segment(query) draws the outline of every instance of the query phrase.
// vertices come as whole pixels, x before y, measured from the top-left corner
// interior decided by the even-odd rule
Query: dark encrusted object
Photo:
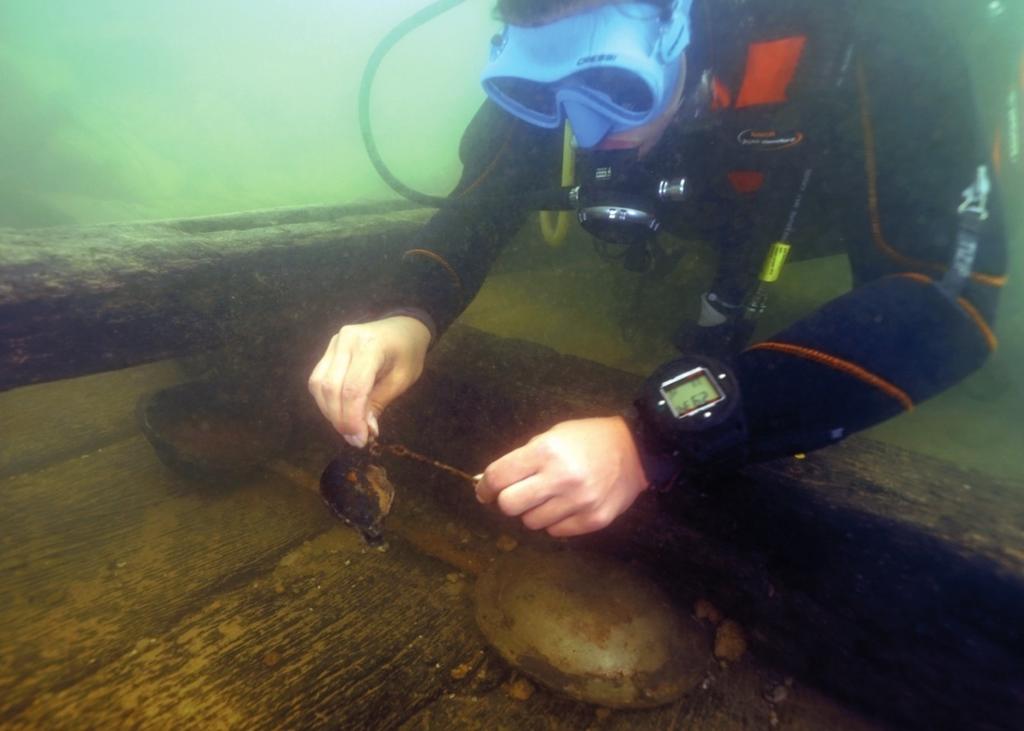
[[[325,467],[320,479],[320,491],[322,498],[335,515],[360,532],[367,544],[376,547],[383,545],[382,523],[392,507],[395,491],[383,467],[373,463],[366,456],[345,454],[334,459]]]
[[[291,420],[287,412],[276,405],[253,403],[251,393],[225,382],[201,380],[182,383],[142,396],[136,406],[137,421],[140,429],[152,446],[161,462],[178,473],[207,486],[235,483],[249,476],[284,450],[291,430]]]

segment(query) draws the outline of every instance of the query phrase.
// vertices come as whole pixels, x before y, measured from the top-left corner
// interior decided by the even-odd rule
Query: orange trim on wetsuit
[[[991,327],[973,304],[964,297],[957,297],[957,303],[965,312],[980,331],[990,351],[998,350],[998,339]],[[934,284],[934,280],[927,275],[915,272],[908,272],[894,275],[920,283],[929,285]]]
[[[916,272],[905,272],[894,276],[896,276],[925,284],[932,284],[935,280],[924,274]]]
[[[507,134],[504,142],[488,165],[474,181],[462,191],[458,192],[457,196],[461,197],[466,195],[486,180],[496,167],[498,162],[508,147],[513,135]]]
[[[873,239],[877,247],[888,257],[899,264],[916,269],[923,269],[944,273],[948,268],[946,264],[915,259],[901,253],[887,241],[882,230],[877,179],[877,165],[874,130],[869,105],[866,76],[862,64],[858,63],[856,69],[865,151],[865,168],[867,176],[869,212]],[[979,284],[995,287],[1003,287],[1007,281],[1007,276],[972,272],[969,279]]]
[[[993,331],[979,311],[970,301],[963,297],[958,297],[957,302],[965,311],[974,323],[981,331],[983,336],[990,351],[995,351],[998,347],[998,340]]]
[[[415,248],[406,251],[403,255],[403,259],[418,255],[423,256],[437,263],[448,273],[452,280],[459,297],[460,303],[465,304],[464,289],[461,280],[455,268],[440,255],[430,250],[421,248]]]
[[[440,265],[448,274],[458,295],[460,306],[465,305],[465,292],[461,278],[454,267],[442,256],[436,252],[423,248],[414,248],[403,253],[403,260],[412,256],[423,256]],[[453,197],[464,197],[484,182],[489,177],[508,148],[513,135],[507,134],[501,146],[486,167],[476,179],[463,190],[453,195]]]
[[[906,411],[914,410],[914,402],[906,392],[888,381],[853,363],[814,349],[775,341],[765,341],[751,346],[747,351],[766,350],[778,352],[814,361],[854,377],[863,382],[879,390],[899,402]]]

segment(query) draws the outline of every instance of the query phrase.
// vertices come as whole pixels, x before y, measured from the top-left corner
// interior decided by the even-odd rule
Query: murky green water
[[[455,672],[477,658],[467,574],[451,568],[492,555],[503,532],[499,522],[476,527],[467,508],[412,502],[399,510],[402,539],[391,557],[377,557],[334,525],[303,483],[324,458],[314,449],[227,493],[205,493],[158,463],[135,426],[135,397],[191,377],[190,365],[166,360],[139,369],[0,393],[0,585],[8,636],[0,629],[0,686],[11,700],[0,706],[0,723],[75,728],[80,710],[97,724],[205,722],[212,728],[239,727],[258,706],[262,725],[330,726],[331,720],[373,718],[373,708],[331,715],[365,690],[348,684],[362,666],[400,668],[382,677],[414,687],[432,672],[444,699],[408,718],[407,728],[467,727],[506,712],[520,729],[550,718],[553,727],[629,728],[631,722],[545,697],[536,715],[495,689],[510,679],[507,668],[492,670],[493,688],[454,686]],[[367,160],[356,119],[356,97],[364,62],[379,38],[426,0],[375,3],[200,0],[10,0],[0,1],[0,236],[37,227],[180,218],[267,208],[395,199]],[[1024,287],[1024,154],[1012,143],[1015,125],[1024,125],[1024,0],[945,1],[930,5],[959,29],[976,83],[977,98],[965,99],[999,136],[1012,268],[995,327],[1001,346],[982,370],[916,410],[869,430],[869,436],[994,477],[1024,484]],[[706,246],[690,241],[681,266],[637,295],[637,276],[599,258],[577,228],[563,249],[546,248],[531,217],[461,321],[501,335],[523,338],[641,375],[673,356],[669,324],[647,315],[701,291],[712,273]],[[372,109],[377,142],[394,173],[413,188],[441,195],[457,181],[459,137],[483,99],[477,79],[495,22],[488,1],[471,0],[414,33],[387,58],[377,79]],[[757,335],[764,336],[847,290],[850,278],[845,256],[793,262],[777,288]],[[694,728],[737,728],[780,720],[758,698],[762,667],[741,666],[701,713],[683,712]],[[790,728],[874,728],[803,689]],[[365,646],[376,616],[393,608],[413,618],[383,646]],[[450,623],[464,623],[468,632],[441,651],[422,637]],[[345,643],[354,676],[327,662],[334,641]],[[643,718],[653,729],[677,724],[679,709]],[[301,694],[312,684],[332,691],[303,707]],[[354,604],[343,597],[349,589],[362,593]],[[1024,546],[1011,545],[1006,554],[1019,558]],[[414,703],[398,689],[387,698]],[[408,572],[408,592],[396,592]],[[380,580],[393,595],[373,589]]]
[[[393,2],[369,12],[353,2],[315,2],[299,7],[283,2],[153,2],[131,8],[110,0],[82,4],[64,0],[9,2],[0,7],[0,146],[5,151],[0,177],[0,224],[13,227],[177,217],[278,206],[388,198],[394,195],[376,176],[366,158],[356,124],[355,96],[363,64],[377,38],[420,5],[415,2]],[[469,2],[415,33],[389,56],[378,78],[372,110],[381,151],[398,176],[415,188],[442,193],[458,176],[457,144],[464,125],[483,98],[476,82],[486,40],[496,25],[485,2]],[[1013,256],[1013,274],[999,314],[1000,351],[980,375],[911,416],[879,428],[881,437],[936,452],[1005,474],[1024,473],[1012,447],[1024,437],[1024,424],[1016,415],[1024,403],[1024,384],[1015,365],[1024,357],[1024,296],[1015,284],[1022,257]],[[550,298],[551,316],[568,325],[574,316],[586,318],[586,328],[558,328],[575,333],[566,341],[534,330],[536,299],[528,294],[534,275],[494,284],[469,318],[477,324],[536,338],[638,372],[650,367],[661,333],[652,325],[649,344],[631,351],[603,319],[582,314],[609,310],[601,285],[574,287],[571,298]],[[990,2],[991,25],[967,3],[943,3],[941,10],[960,26],[976,76],[981,112],[993,123],[1006,120],[1009,89],[1004,86],[1021,61],[1005,56],[1006,39],[1024,32],[1011,20],[1021,14],[1018,1]],[[786,283],[792,296],[776,298],[778,308],[801,308],[821,299],[820,288],[838,292],[846,285],[842,266],[823,263],[801,282]],[[1021,248],[1022,194],[1019,174],[1006,180],[1014,255]],[[509,254],[530,269],[533,253]],[[594,269],[596,281],[619,275]],[[481,39],[480,44],[448,41],[453,38]]]

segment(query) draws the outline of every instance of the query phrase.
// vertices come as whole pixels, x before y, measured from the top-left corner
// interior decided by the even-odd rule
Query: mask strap
[[[673,0],[669,13],[669,17],[663,22],[660,36],[656,50],[656,55],[659,61],[664,64],[678,57],[681,50],[680,46],[684,39],[688,37],[687,31],[692,0]]]

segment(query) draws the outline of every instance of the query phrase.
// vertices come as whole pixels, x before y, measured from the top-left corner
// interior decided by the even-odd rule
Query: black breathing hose
[[[365,148],[373,166],[384,181],[405,198],[428,207],[442,207],[447,205],[448,199],[419,192],[407,186],[391,173],[381,157],[373,136],[369,109],[372,86],[377,72],[384,58],[396,44],[411,32],[454,7],[463,3],[466,0],[438,0],[398,24],[380,41],[372,53],[365,67],[361,80],[358,101],[358,111],[360,128]]]
[[[438,0],[401,22],[385,35],[375,48],[365,66],[361,80],[358,98],[358,114],[361,133],[365,148],[372,164],[383,180],[394,190],[409,200],[427,207],[439,208],[462,207],[481,204],[482,199],[476,196],[471,200],[461,200],[425,194],[415,190],[404,184],[391,172],[382,159],[374,139],[369,110],[372,87],[377,72],[385,56],[409,33],[465,1],[461,0]],[[555,188],[546,190],[524,192],[520,195],[503,197],[503,201],[538,210],[567,210],[574,207],[569,200],[569,188]]]

